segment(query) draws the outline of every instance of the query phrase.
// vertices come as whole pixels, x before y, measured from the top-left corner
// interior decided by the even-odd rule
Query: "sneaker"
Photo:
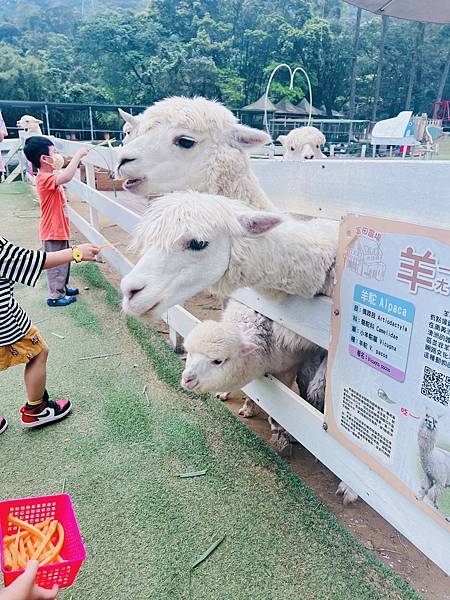
[[[48,424],[62,419],[69,414],[71,408],[71,404],[69,400],[64,400],[52,401],[48,399],[47,390],[44,395],[44,400],[38,405],[33,407],[26,404],[20,409],[21,415],[21,424],[23,428],[33,428]]]
[[[79,289],[77,288],[66,288],[66,296],[71,297],[75,296],[79,294]]]
[[[47,305],[51,307],[59,307],[66,306],[74,302],[78,299],[74,296],[66,297],[68,296],[56,299],[47,299]]]
[[[0,434],[4,432],[7,428],[8,427],[8,423],[6,419],[4,417],[0,416]]]

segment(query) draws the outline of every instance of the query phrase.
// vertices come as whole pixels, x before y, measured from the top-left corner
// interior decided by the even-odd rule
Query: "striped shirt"
[[[16,246],[4,238],[0,236],[0,347],[12,344],[25,336],[31,327],[31,320],[14,298],[14,284],[19,283],[34,287],[44,266],[46,256],[45,252],[26,249]]]

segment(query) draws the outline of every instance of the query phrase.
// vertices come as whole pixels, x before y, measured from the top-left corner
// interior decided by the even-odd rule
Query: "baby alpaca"
[[[417,494],[417,500],[423,500],[427,495],[437,510],[438,508],[438,500],[443,494],[446,487],[450,487],[450,452],[436,447],[436,443],[438,431],[438,419],[428,413],[425,416],[422,420],[418,432],[418,440],[420,460],[422,468],[425,474],[425,479],[421,482],[421,486]]]
[[[255,379],[268,373],[272,374],[290,388],[294,380],[298,365],[304,355],[314,344],[308,340],[288,330],[246,306],[231,300],[224,311],[220,322],[206,321],[196,326],[185,339],[184,346],[188,354],[181,382],[184,389],[221,393],[221,399],[225,398],[227,392],[240,389]],[[248,417],[254,416],[255,404],[248,398],[238,414]],[[276,422],[269,418],[272,432],[277,434],[278,441],[283,440],[286,434]]]
[[[283,159],[292,161],[295,160],[310,160],[316,158],[326,158],[322,152],[320,147],[325,143],[326,139],[322,132],[317,128],[310,126],[306,126],[291,130],[287,135],[279,135],[278,140],[283,144]]]

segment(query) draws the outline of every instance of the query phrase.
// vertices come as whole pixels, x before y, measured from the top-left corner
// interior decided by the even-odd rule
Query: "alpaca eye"
[[[195,251],[200,251],[204,249],[208,246],[209,242],[207,241],[195,240],[197,239],[191,239],[187,247],[189,249]]]
[[[316,145],[317,150],[319,147],[319,145]]]
[[[290,148],[291,151],[295,151],[295,149],[292,145]]]
[[[174,144],[183,148],[188,149],[192,148],[196,143],[195,139],[183,136],[182,137],[175,139]]]
[[[213,365],[220,365],[225,361],[218,359],[214,360],[212,362]]]

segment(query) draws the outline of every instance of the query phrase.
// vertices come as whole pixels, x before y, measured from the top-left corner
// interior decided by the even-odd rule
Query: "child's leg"
[[[46,383],[46,367],[48,355],[48,348],[46,345],[38,355],[33,358],[26,364],[25,369],[24,377],[27,394],[27,401],[28,405],[33,406],[40,404],[42,402],[44,395]]]
[[[63,264],[46,271],[48,288],[49,299],[57,300],[66,296],[66,286],[69,276],[69,271],[70,267],[69,264]],[[43,242],[45,252],[53,252],[69,248],[69,244],[67,240],[47,240]]]

